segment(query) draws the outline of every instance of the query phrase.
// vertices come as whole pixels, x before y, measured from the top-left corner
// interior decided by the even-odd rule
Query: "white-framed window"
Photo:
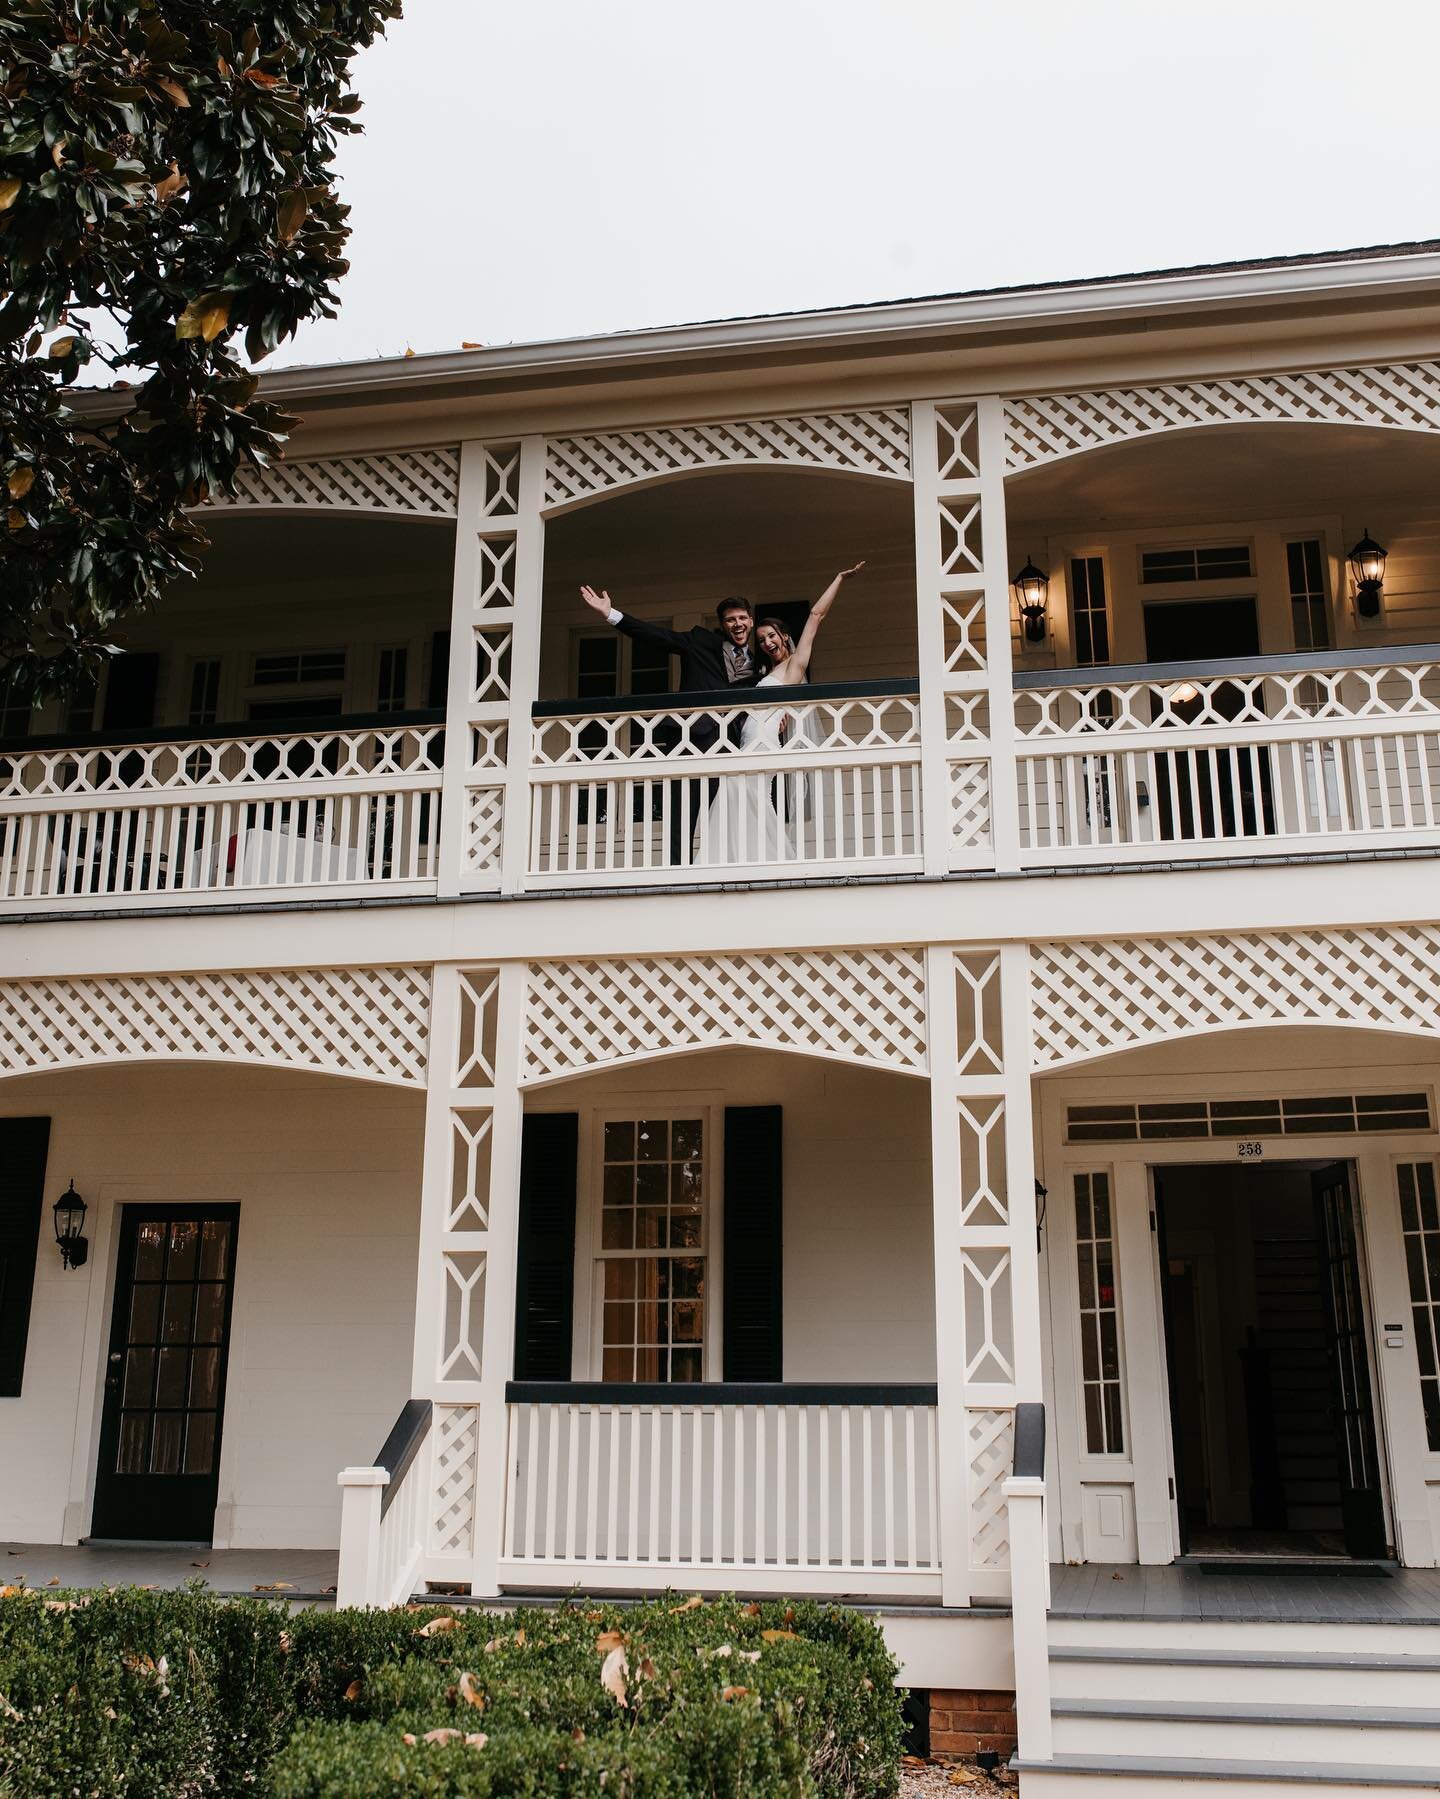
[[[1324,550],[1320,537],[1312,536],[1286,542],[1287,574],[1295,649],[1310,650],[1329,648],[1331,640],[1328,618]]]
[[[221,661],[219,657],[203,657],[193,659],[190,664],[187,715],[186,723],[193,728],[211,725],[218,723],[221,674]]]
[[[246,709],[247,719],[258,721],[338,717],[343,713],[347,658],[343,648],[257,652],[252,659]]]
[[[589,1301],[590,1377],[617,1382],[698,1382],[708,1377],[716,1352],[719,1322],[711,1279],[715,1179],[719,1145],[717,1108],[710,1104],[643,1104],[599,1111],[592,1117],[583,1189],[584,1227],[579,1240]]]
[[[1118,1280],[1110,1171],[1105,1169],[1074,1173],[1079,1318],[1081,1342],[1081,1382],[1086,1450],[1093,1455],[1123,1455],[1125,1446],[1120,1345]]]
[[[1075,664],[1079,667],[1103,665],[1111,661],[1111,641],[1104,559],[1099,554],[1070,557],[1069,591]]]
[[[1249,580],[1254,573],[1251,547],[1248,542],[1236,544],[1204,544],[1179,547],[1145,547],[1140,551],[1140,579],[1142,585],[1190,584],[1213,581]]]
[[[633,695],[661,694],[671,691],[671,656],[663,647],[629,637],[612,627],[574,632],[572,643],[572,690],[578,699],[600,699],[622,694]]]
[[[376,700],[375,712],[383,714],[407,710],[409,659],[408,644],[382,646],[378,654]]]
[[[1440,1206],[1434,1162],[1427,1158],[1398,1163],[1396,1171],[1413,1328],[1428,1449],[1440,1452]]]

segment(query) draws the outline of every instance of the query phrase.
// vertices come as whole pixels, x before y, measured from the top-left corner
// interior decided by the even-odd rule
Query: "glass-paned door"
[[[106,1538],[209,1542],[215,1509],[233,1290],[238,1206],[171,1207],[126,1206],[122,1216],[117,1281],[107,1362],[92,1536]]]
[[[1331,1417],[1339,1456],[1343,1526],[1347,1553],[1353,1557],[1378,1558],[1386,1553],[1386,1533],[1380,1481],[1354,1203],[1347,1164],[1337,1164],[1313,1174],[1312,1181],[1322,1251],[1332,1374]]]

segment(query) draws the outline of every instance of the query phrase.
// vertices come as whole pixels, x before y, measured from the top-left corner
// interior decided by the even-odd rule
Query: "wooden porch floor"
[[[136,1547],[27,1545],[11,1543],[0,1557],[0,1584],[22,1584],[39,1590],[56,1583],[62,1588],[88,1589],[129,1584],[176,1590],[192,1580],[201,1580],[214,1592],[229,1594],[271,1593],[288,1601],[332,1599],[336,1583],[338,1560],[336,1551],[293,1549],[216,1549],[160,1545]]]
[[[1052,1567],[1052,1616],[1072,1618],[1218,1619],[1239,1622],[1269,1621],[1331,1623],[1440,1624],[1440,1569],[1403,1569],[1392,1564],[1335,1564],[1339,1572],[1274,1572],[1274,1563],[1216,1569],[1214,1562],[1182,1561],[1167,1566],[1149,1567],[1090,1564]]]

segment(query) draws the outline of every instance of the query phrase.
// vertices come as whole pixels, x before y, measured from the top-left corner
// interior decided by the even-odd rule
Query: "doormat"
[[[1247,1560],[1186,1562],[1186,1566],[1203,1576],[1241,1578],[1303,1577],[1310,1578],[1364,1578],[1371,1579],[1392,1578],[1391,1567],[1372,1563],[1337,1560],[1320,1562],[1288,1560]]]

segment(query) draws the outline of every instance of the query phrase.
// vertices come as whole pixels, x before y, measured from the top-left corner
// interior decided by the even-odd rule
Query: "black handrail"
[[[385,1469],[391,1478],[382,1493],[380,1511],[383,1518],[430,1430],[433,1413],[431,1401],[412,1398],[406,1401],[372,1465]]]
[[[1013,1474],[1018,1477],[1043,1479],[1045,1470],[1046,1425],[1044,1404],[1037,1402],[1020,1402],[1015,1407],[1013,1450]]]
[[[874,1384],[687,1382],[636,1383],[593,1381],[565,1382],[510,1381],[505,1390],[506,1403],[623,1405],[627,1404],[776,1405],[905,1405],[934,1406],[939,1402],[936,1384]]]
[[[618,695],[592,699],[562,699],[536,702],[530,710],[534,719],[640,712],[667,713],[690,710],[745,709],[764,704],[795,704],[801,701],[860,698],[912,697],[919,694],[919,677],[898,677],[868,681],[844,681],[791,686],[739,687],[671,692],[648,695]]]
[[[1321,650],[1222,658],[1017,672],[1012,679],[1016,690],[1057,689],[1190,680],[1279,673],[1382,667],[1424,661],[1440,661],[1440,643],[1399,644],[1394,643],[1355,650]]]
[[[298,735],[332,735],[414,726],[445,725],[447,716],[444,708],[350,715],[310,716],[299,715],[292,718],[242,721],[195,726],[158,726],[142,729],[0,737],[0,754],[18,754],[30,751],[67,750],[83,751],[97,748],[126,747],[177,742],[201,743]]]

